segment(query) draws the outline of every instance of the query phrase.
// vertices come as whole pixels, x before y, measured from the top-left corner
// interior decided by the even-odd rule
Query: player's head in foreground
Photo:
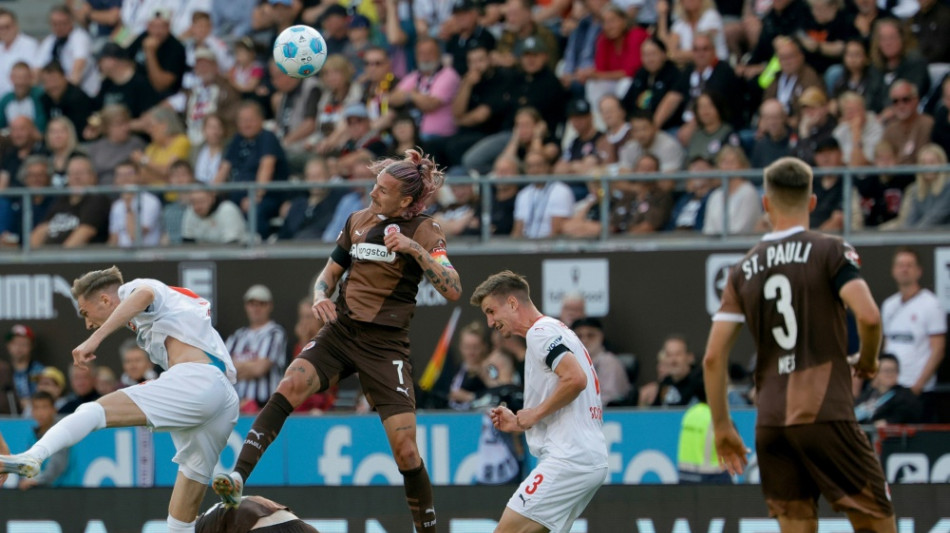
[[[802,225],[807,227],[809,214],[815,207],[817,199],[812,192],[813,173],[810,167],[801,160],[793,157],[784,157],[771,164],[764,170],[765,192],[763,199],[763,206],[772,224],[774,229],[786,229],[791,226]]]
[[[385,217],[399,217],[412,218],[423,211],[427,203],[444,183],[444,174],[437,167],[434,161],[419,151],[411,149],[405,151],[405,157],[398,159],[389,158],[374,163],[371,168],[377,174],[376,184],[371,193],[371,211]]]
[[[493,328],[506,337],[513,335],[523,336],[534,322],[542,316],[530,298],[530,288],[526,278],[509,270],[505,270],[490,276],[476,288],[470,300],[471,304],[480,308],[486,316],[489,327]]]
[[[113,266],[111,268],[89,272],[74,280],[71,291],[78,304],[80,316],[85,320],[87,329],[95,329],[101,326],[119,304],[118,289],[123,283],[123,276],[117,267]]]

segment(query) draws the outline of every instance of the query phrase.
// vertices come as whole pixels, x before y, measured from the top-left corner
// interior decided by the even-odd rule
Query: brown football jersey
[[[713,320],[745,322],[753,335],[757,349],[755,379],[758,409],[757,424],[761,426],[784,426],[829,421],[854,420],[851,386],[851,368],[847,362],[846,310],[839,296],[840,288],[847,282],[860,277],[858,255],[851,246],[838,238],[797,228],[767,235],[731,270],[720,308]]]
[[[422,269],[416,260],[405,254],[387,251],[383,237],[392,232],[399,232],[416,241],[428,252],[444,251],[446,246],[445,237],[439,225],[428,215],[419,215],[410,219],[398,218],[381,218],[367,209],[351,214],[337,240],[338,250],[348,252],[348,256],[340,257],[338,252],[334,252],[333,259],[349,271],[340,288],[340,295],[337,302],[338,311],[355,320],[386,326],[407,329],[414,312],[419,284],[423,277]]]
[[[235,509],[230,509],[219,503],[211,508],[198,518],[196,525],[196,533],[215,533],[219,532],[238,533],[247,533],[254,527],[259,519],[273,515],[276,511],[289,509],[287,507],[260,496],[247,496],[242,499],[239,507]]]

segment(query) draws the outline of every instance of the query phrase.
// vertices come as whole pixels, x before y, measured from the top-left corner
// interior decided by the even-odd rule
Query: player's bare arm
[[[330,298],[334,291],[345,270],[345,269],[331,258],[319,275],[314,285],[313,302],[313,312],[315,317],[324,323],[328,323],[336,320],[335,304]]]
[[[118,329],[128,324],[131,319],[146,309],[154,300],[155,294],[149,287],[138,287],[124,300],[119,303],[105,321],[100,325],[95,324],[89,320],[85,310],[80,305],[80,314],[90,328],[94,330],[87,340],[82,343],[73,350],[74,365],[85,368],[87,364],[96,358],[95,353],[102,341]],[[111,297],[104,292],[100,292],[93,298],[106,298]]]
[[[729,354],[737,339],[742,326],[741,322],[714,321],[711,328],[703,361],[704,381],[714,429],[716,447],[720,462],[731,474],[741,474],[747,462],[747,449],[734,427],[729,414],[727,395],[727,371]]]
[[[459,275],[449,261],[443,249],[433,253],[428,252],[416,241],[400,233],[393,233],[386,236],[384,241],[388,250],[399,253],[405,253],[413,257],[422,268],[426,277],[437,291],[450,301],[457,301],[461,296],[462,292]]]
[[[858,377],[869,379],[876,375],[878,368],[878,355],[880,351],[882,336],[882,325],[880,313],[867,284],[863,279],[853,279],[842,286],[839,292],[840,297],[855,316],[860,344],[858,361],[854,364],[855,373]]]
[[[517,422],[521,430],[529,429],[544,418],[566,406],[576,399],[587,386],[587,375],[583,370],[572,352],[565,352],[562,356],[554,371],[558,378],[557,384],[552,394],[540,404],[533,408],[520,409],[517,414]]]

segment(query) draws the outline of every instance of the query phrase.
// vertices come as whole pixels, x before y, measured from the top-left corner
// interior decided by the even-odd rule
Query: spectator
[[[440,48],[438,42],[432,39],[420,39],[416,45],[417,71],[410,73],[398,83],[390,98],[390,104],[397,107],[405,106],[416,119],[420,129],[420,135],[423,141],[433,138],[452,136],[457,130],[452,111],[452,99],[458,90],[460,79],[458,74],[450,67],[440,67]]]
[[[702,376],[702,369],[694,364],[695,358],[684,337],[677,335],[670,335],[664,343],[663,350],[665,362],[668,367],[669,374],[659,381],[658,393],[653,401],[653,406],[686,406],[698,401],[703,387]]]
[[[119,389],[118,388],[118,381],[114,373],[111,368],[101,366],[96,368],[95,387],[100,396],[104,396]]]
[[[845,222],[844,207],[844,182],[840,175],[834,174],[825,174],[815,179],[813,185],[813,193],[817,199],[816,205],[810,214],[810,227],[827,232],[843,232]],[[842,151],[836,140],[832,137],[824,140],[817,146],[815,154],[816,167],[821,168],[838,168],[844,166]],[[851,195],[852,202],[850,228],[860,230],[863,226],[863,215],[860,210],[859,195],[856,189]]]
[[[228,78],[233,87],[245,98],[254,96],[266,74],[263,64],[257,60],[256,46],[250,37],[245,36],[238,39],[234,46],[234,64],[229,71]]]
[[[390,132],[391,141],[387,149],[387,156],[395,156],[399,154],[404,154],[406,149],[414,149],[422,144],[418,131],[418,127],[412,116],[400,112],[394,119]]]
[[[831,88],[831,93],[836,99],[846,92],[853,92],[863,96],[867,107],[876,113],[880,112],[887,104],[887,93],[884,88],[883,78],[879,70],[870,63],[867,45],[864,40],[856,38],[847,41],[845,45],[841,75],[836,75]],[[831,67],[832,71],[837,67]]]
[[[17,409],[21,412],[28,410],[29,400],[37,391],[36,381],[45,367],[38,361],[33,358],[33,351],[35,347],[35,336],[31,328],[22,324],[14,324],[5,336],[7,352],[10,358],[10,363],[12,370],[12,380],[14,391],[20,403]]]
[[[214,191],[206,190],[197,190],[187,193],[188,205],[183,214],[181,225],[181,233],[182,241],[186,243],[207,244],[239,244],[245,242],[247,235],[246,223],[239,207],[229,200],[215,195]]]
[[[789,123],[793,129],[797,127],[801,117],[800,98],[808,88],[814,87],[824,90],[824,85],[816,72],[805,60],[805,55],[797,42],[787,37],[777,37],[775,43],[776,53],[780,67],[780,71],[765,91],[764,98],[769,99],[775,98],[782,104],[789,116]]]
[[[219,114],[209,114],[204,118],[202,128],[202,138],[204,142],[201,146],[195,158],[195,178],[202,183],[212,183],[221,165],[226,141],[230,136],[229,129],[226,125],[232,122],[225,122]]]
[[[90,120],[94,118],[96,122],[100,123],[104,133],[102,137],[86,145],[85,150],[98,174],[98,180],[101,185],[112,185],[114,181],[114,169],[120,162],[131,158],[132,154],[144,150],[147,145],[137,136],[131,135],[131,118],[128,108],[119,104],[107,105],[98,115],[93,115]]]
[[[0,246],[19,246],[31,230],[44,220],[47,212],[56,197],[39,194],[31,194],[32,208],[32,215],[29,228],[23,228],[22,199],[16,196],[8,196],[0,198]],[[47,157],[40,155],[30,155],[20,167],[18,181],[25,187],[33,189],[44,188],[51,186],[51,166]]]
[[[623,197],[619,203],[620,207],[614,211],[611,223],[613,232],[641,234],[652,233],[662,230],[668,222],[673,205],[672,194],[660,186],[658,181],[654,179],[633,180],[627,187]],[[659,158],[647,152],[639,158],[634,169],[634,173],[641,174],[655,174],[661,171]]]
[[[857,36],[857,31],[849,17],[843,9],[841,0],[808,0],[811,10],[812,17],[806,23],[801,34],[796,37],[804,52],[807,64],[811,67],[820,75],[824,75],[830,66],[841,63],[846,40]]]
[[[619,165],[625,169],[632,169],[643,154],[653,154],[660,162],[660,171],[665,172],[672,172],[681,169],[686,154],[683,148],[675,138],[664,131],[660,131],[647,113],[641,111],[634,114],[631,119],[631,132],[630,139],[619,151]]]
[[[892,18],[893,16],[887,4],[879,7],[876,0],[854,0],[854,6],[856,11],[853,15],[853,24],[858,33],[861,40],[867,42],[871,40],[873,30],[877,21],[881,19]]]
[[[698,156],[711,159],[716,157],[720,150],[728,145],[739,147],[739,138],[727,121],[725,113],[727,112],[726,104],[721,96],[715,93],[703,93],[696,99],[695,112],[696,117],[695,122],[697,126],[688,139],[686,158],[691,159]],[[685,127],[680,133],[687,129]],[[682,136],[681,140],[685,140]]]
[[[727,46],[723,20],[713,0],[686,0],[678,2],[673,5],[672,26],[668,26],[669,15],[671,2],[662,0],[657,3],[658,18],[657,23],[657,35],[666,45],[670,53],[670,58],[677,64],[684,65],[690,62],[692,58],[693,42],[694,36],[701,31],[714,37],[714,50],[717,60],[726,61],[730,58]]]
[[[882,74],[884,85],[889,94],[893,92],[893,85],[899,80],[906,80],[916,87],[916,94],[928,94],[931,83],[926,62],[911,45],[905,26],[895,19],[880,19],[875,23],[873,36],[871,42],[871,62]],[[885,110],[885,123],[890,117],[891,113]]]
[[[140,167],[143,183],[151,185],[168,183],[168,173],[171,164],[178,160],[185,160],[189,158],[191,146],[185,131],[185,127],[180,118],[172,109],[163,106],[159,106],[149,111],[145,118],[145,128],[151,140],[142,152],[133,152],[129,158]]]
[[[370,39],[370,34],[372,30],[372,23],[366,16],[357,13],[350,17],[347,29],[347,42],[344,48],[342,55],[352,62],[358,76],[363,74],[365,67],[363,57],[367,49],[375,44]]]
[[[762,28],[757,41],[747,61],[737,67],[736,74],[748,80],[752,80],[760,75],[765,69],[767,64],[775,53],[773,45],[775,38],[781,36],[793,36],[804,30],[811,23],[812,15],[804,0],[773,0],[771,7],[762,19]]]
[[[327,51],[328,55],[342,55],[348,43],[347,32],[349,15],[346,9],[341,5],[330,4],[320,17],[318,24],[327,44]],[[291,5],[291,2],[279,1],[272,2],[277,10]],[[291,21],[286,19],[281,25],[290,25]],[[278,30],[283,29],[278,26]]]
[[[761,201],[758,191],[747,179],[737,176],[728,179],[728,192],[719,187],[710,194],[706,206],[703,233],[709,235],[721,234],[724,230],[724,207],[728,208],[729,221],[727,233],[731,235],[753,233],[762,215]],[[738,171],[748,169],[749,163],[740,149],[732,146],[723,148],[716,160],[717,168],[724,171]]]
[[[65,187],[67,183],[66,176],[66,171],[69,160],[75,156],[81,154],[77,149],[78,142],[76,133],[71,122],[63,116],[51,120],[48,126],[45,137],[45,147],[52,165],[52,186],[59,188]]]
[[[273,131],[279,138],[292,168],[302,168],[311,147],[310,139],[317,130],[318,104],[323,93],[318,86],[316,78],[299,79],[281,73],[275,62],[269,62],[270,78],[274,91],[270,96],[270,103],[275,120]],[[320,125],[328,136],[338,128],[338,118],[335,104],[333,116],[328,123]],[[330,77],[330,73],[335,71],[335,61],[331,61],[330,69],[321,74],[325,79]],[[327,149],[321,144],[321,151]],[[326,91],[331,95],[335,91]]]
[[[440,206],[436,212],[432,215],[434,219],[441,227],[446,236],[464,235],[469,236],[480,236],[481,201],[473,183],[451,184],[450,188],[453,198],[452,202],[444,207]],[[449,170],[447,174],[447,178],[458,177],[469,177],[459,166]]]
[[[501,69],[493,66],[490,61],[488,48],[473,44],[468,50],[467,56],[468,68],[460,82],[459,89],[452,103],[452,112],[459,129],[457,134],[444,140],[440,150],[445,156],[445,163],[450,166],[462,164],[465,152],[481,139],[499,133],[512,112],[511,96],[513,79],[512,72],[508,69]]]
[[[108,237],[109,199],[105,196],[86,192],[87,188],[96,185],[97,179],[91,162],[86,156],[76,156],[69,161],[67,178],[70,195],[58,196],[49,209],[43,222],[35,227],[31,235],[31,244],[34,249],[46,245],[60,245],[66,248],[80,247],[90,243],[105,243]]]
[[[647,112],[652,117],[658,110],[660,103],[668,92],[672,90],[678,83],[680,72],[673,62],[668,59],[666,45],[659,39],[652,37],[643,42],[641,46],[642,65],[634,75],[632,82],[623,99],[623,105],[628,115],[634,115],[638,110]],[[673,126],[672,121],[678,124],[679,117],[671,116],[658,126],[665,128]]]
[[[43,153],[42,138],[35,126],[28,117],[21,116],[16,118],[11,122],[9,130],[9,142],[4,153],[0,157],[0,189],[11,187],[17,187],[21,185],[18,181],[19,168],[28,156]]]
[[[513,67],[516,63],[516,49],[520,43],[522,47],[521,55],[525,53],[529,41],[536,42],[529,47],[547,50],[544,59],[549,68],[553,71],[559,59],[557,53],[558,45],[556,36],[544,26],[535,22],[532,18],[532,0],[507,0],[504,5],[505,23],[504,29],[492,54],[492,61],[494,65],[501,67]]]
[[[593,72],[596,43],[601,30],[599,22],[587,5],[584,0],[573,2],[571,18],[577,24],[569,33],[564,51],[563,64],[561,68],[560,79],[564,87],[568,89],[572,97],[585,97],[585,83]],[[568,25],[562,23],[561,30],[563,36]]]
[[[162,210],[161,201],[151,192],[144,191],[140,192],[122,192],[112,204],[109,215],[109,245],[123,248],[138,247],[153,247],[159,244],[162,231],[160,226]],[[115,182],[117,186],[132,187],[143,185],[144,182],[137,165],[131,161],[124,161],[115,168]]]
[[[284,222],[279,231],[279,239],[320,239],[331,219],[337,204],[347,191],[342,188],[312,187],[306,195],[296,197],[285,205]],[[309,184],[322,185],[330,182],[331,178],[326,159],[315,157],[307,161],[304,171],[304,181]]]
[[[6,129],[15,118],[22,116],[30,119],[41,132],[45,131],[47,116],[41,102],[42,90],[33,85],[33,74],[27,62],[20,62],[13,65],[10,75],[10,79],[13,87],[11,91],[0,96],[0,129]]]
[[[492,425],[489,412],[483,412],[482,421],[477,453],[479,465],[477,469],[477,483],[484,485],[498,485],[517,482],[524,457],[524,445],[520,436],[500,431]],[[478,400],[478,404],[497,405],[503,402],[517,409],[523,404],[523,389],[521,385],[521,377],[516,370],[516,359],[514,354],[504,349],[493,349],[485,363],[487,392]]]
[[[150,109],[161,101],[161,96],[152,86],[145,74],[137,70],[129,51],[124,49],[116,43],[107,43],[99,53],[99,68],[104,78],[94,104],[95,109],[101,109],[105,106],[120,104],[126,108],[132,118],[137,119]],[[92,137],[85,135],[87,139]]]
[[[192,146],[197,146],[204,140],[203,129],[206,118],[213,114],[217,114],[226,124],[233,125],[238,105],[240,101],[240,95],[220,72],[216,57],[213,51],[207,48],[200,47],[194,51],[194,69],[191,84],[187,91],[184,114],[188,138]],[[208,177],[209,182],[213,175]]]
[[[451,409],[459,411],[466,411],[472,408],[472,402],[486,391],[486,371],[485,364],[489,354],[489,347],[484,329],[481,322],[474,322],[462,328],[459,334],[458,348],[461,359],[461,364],[450,385],[448,397],[448,404]]]
[[[66,398],[63,397],[66,381],[64,374],[58,369],[52,366],[48,366],[43,368],[42,372],[36,377],[36,390],[48,393],[54,398],[54,407],[58,412],[66,402]]]
[[[950,7],[935,0],[919,0],[919,11],[910,18],[910,30],[916,38],[919,51],[928,64],[937,63],[950,63],[950,32],[946,32],[950,24]]]
[[[355,185],[337,203],[330,221],[323,233],[321,240],[328,243],[335,242],[340,233],[344,229],[348,216],[354,212],[368,206],[367,189],[365,185]],[[358,152],[340,162],[341,172],[348,176],[348,181],[367,181],[371,182],[377,178],[376,173],[370,168],[373,162],[368,153]]]
[[[528,107],[519,109],[515,115],[514,130],[501,156],[514,158],[520,163],[524,163],[529,152],[534,151],[542,154],[546,161],[550,161],[557,157],[560,151],[557,138],[553,136],[543,118],[536,109]],[[476,145],[475,149],[480,145]]]
[[[794,151],[794,155],[810,164],[814,164],[814,156],[817,146],[828,139],[833,137],[834,130],[837,126],[837,120],[830,112],[827,97],[819,87],[811,87],[804,91],[799,99],[799,103],[802,109],[798,127],[799,141]]]
[[[859,423],[866,424],[872,423],[878,427],[890,424],[918,424],[923,421],[921,404],[919,398],[906,387],[899,384],[900,364],[898,360],[893,354],[884,353],[879,356],[879,368],[871,383],[855,400],[855,417]]]
[[[93,63],[90,35],[82,28],[75,25],[72,13],[69,8],[64,5],[56,5],[50,9],[48,17],[51,33],[41,43],[33,61],[33,65],[44,65],[52,61],[58,61],[65,71],[70,82],[79,87],[89,96],[95,96],[99,90],[100,79],[99,74]]]
[[[604,405],[608,407],[612,405],[625,405],[632,390],[624,365],[616,355],[606,349],[604,343],[605,338],[602,322],[596,318],[589,317],[576,320],[572,323],[571,328],[581,340],[592,361],[593,366],[599,379],[601,397]]]
[[[564,222],[573,214],[574,195],[569,186],[561,182],[550,179],[526,186],[517,195],[514,214],[515,222],[511,233],[511,237],[524,237],[532,239],[546,238],[562,234]],[[525,174],[542,176],[550,174],[550,164],[542,152],[532,151],[525,156]]]
[[[344,136],[342,140],[342,144],[335,152],[342,157],[358,151],[366,151],[376,158],[384,156],[387,151],[387,147],[378,134],[372,130],[369,116],[365,106],[361,103],[352,103],[347,106],[342,115],[345,123]]]
[[[315,339],[324,324],[321,320],[314,315],[312,307],[312,297],[306,296],[298,304],[297,321],[293,330],[297,340],[291,355],[296,358],[307,344]],[[293,411],[298,413],[319,414],[332,410],[335,402],[338,388],[334,385],[324,392],[313,394]]]
[[[603,137],[603,133],[599,131],[594,123],[591,107],[587,100],[581,98],[572,100],[567,105],[567,114],[569,123],[576,133],[575,137],[554,166],[553,173],[558,174],[580,174],[589,173],[599,163],[597,145]],[[585,184],[581,183],[578,185],[570,184],[576,196],[583,197],[587,192]]]
[[[257,102],[245,101],[240,105],[237,117],[237,126],[238,134],[229,144],[215,179],[214,184],[227,182],[264,184],[277,181],[287,181],[289,171],[285,154],[276,136],[263,128],[263,110]],[[259,188],[256,192],[257,198],[257,228],[252,228],[265,239],[270,233],[270,219],[277,215],[284,196],[278,191],[265,192]],[[243,212],[247,213],[250,207],[250,201],[242,191],[231,194],[231,200],[240,206]]]
[[[39,74],[42,81],[43,92],[40,98],[43,112],[47,118],[65,117],[71,122],[75,131],[81,132],[86,125],[94,105],[92,99],[78,87],[70,83],[67,79],[61,65],[57,62],[53,61],[44,66]]]
[[[129,338],[124,341],[120,346],[119,351],[123,372],[119,379],[119,388],[123,388],[140,384],[157,377],[157,375],[146,351],[139,347],[135,339]]]
[[[186,33],[173,32],[179,37],[185,39],[186,63],[191,71],[196,65],[196,51],[204,49],[211,51],[211,57],[218,69],[218,74],[227,73],[233,65],[233,58],[227,44],[213,32],[211,14],[203,7],[192,12],[188,21],[190,25]],[[187,73],[184,82],[186,88],[190,88],[189,77]],[[202,0],[188,2],[193,6]]]
[[[766,99],[759,107],[759,119],[756,131],[756,137],[753,147],[750,160],[751,168],[764,168],[780,158],[791,154],[791,134],[793,130],[788,126],[788,117],[784,107],[777,99]]]
[[[181,42],[171,34],[171,11],[164,8],[155,10],[153,17],[149,19],[146,31],[137,36],[129,47],[129,51],[141,72],[145,74],[151,86],[161,98],[173,95],[181,89],[184,75],[187,70],[187,61],[185,49]]]
[[[902,216],[903,221],[902,226],[908,229],[935,229],[950,223],[950,189],[947,185],[949,177],[947,172],[941,172],[931,171],[918,173],[915,182],[907,191],[901,211],[906,211],[906,216]],[[916,165],[947,167],[948,160],[943,148],[931,143],[924,146],[920,149]]]
[[[914,177],[903,174],[893,174],[888,169],[897,165],[897,149],[887,141],[880,141],[875,147],[873,164],[880,173],[857,178],[856,185],[861,196],[861,203],[865,227],[881,226],[881,230],[893,226],[899,226],[903,221],[897,218],[900,213],[906,188],[914,181]]]
[[[719,184],[715,178],[693,177],[686,181],[685,193],[678,198],[673,206],[669,222],[666,229],[671,230],[696,231],[703,231],[708,200],[711,194]],[[692,159],[687,168],[690,173],[707,172],[714,170],[713,165],[706,159],[700,157]]]
[[[950,77],[946,77],[941,84],[941,96],[935,107],[933,115],[934,121],[934,126],[931,135],[931,140],[942,147],[945,151],[950,150]]]
[[[919,254],[911,248],[901,247],[895,251],[892,266],[892,275],[899,291],[888,298],[881,304],[881,314],[885,343],[883,350],[894,355],[897,359],[902,370],[898,378],[899,384],[910,389],[912,393],[922,398],[924,422],[929,422],[934,411],[938,398],[933,392],[936,381],[936,373],[945,354],[946,314],[935,294],[919,284],[923,273]]]
[[[27,490],[37,486],[55,486],[58,480],[68,467],[69,459],[69,449],[65,448],[50,456],[43,464],[41,470],[38,474],[30,478],[20,476],[18,486],[20,490]],[[31,411],[33,419],[36,424],[33,428],[34,436],[38,440],[52,427],[56,420],[55,398],[50,393],[39,391],[31,399]]]
[[[164,205],[162,212],[162,225],[163,233],[161,241],[165,245],[177,245],[182,243],[182,225],[184,214],[189,207],[190,199],[188,193],[182,191],[175,195],[175,200]],[[169,183],[173,186],[179,186],[196,185],[193,168],[187,161],[177,161],[171,165],[169,173]]]
[[[468,53],[477,48],[484,49],[487,53],[492,51],[495,47],[496,40],[493,34],[479,24],[479,4],[474,0],[454,0],[452,10],[452,16],[450,25],[455,30],[445,41],[445,53],[451,57],[451,66],[461,77],[465,76],[468,70]]]
[[[595,69],[590,75],[589,79],[615,82],[621,79],[633,77],[642,64],[640,52],[642,43],[648,39],[649,35],[646,30],[636,25],[630,27],[627,22],[627,17],[622,8],[612,4],[608,4],[601,10],[602,30],[596,42],[595,61]],[[604,93],[614,93],[613,86]],[[592,100],[599,100],[599,96],[592,96]]]
[[[891,84],[889,93],[893,106],[893,120],[886,122],[883,138],[899,149],[898,165],[907,165],[914,164],[918,157],[920,149],[929,142],[934,125],[933,118],[918,111],[919,95],[916,85],[907,80],[900,79]]]
[[[316,151],[320,154],[327,155],[331,153],[342,143],[342,139],[345,135],[345,122],[342,116],[343,111],[348,105],[362,101],[361,87],[353,81],[354,71],[353,66],[341,56],[329,57],[320,74],[323,90],[318,96],[317,106],[316,133],[310,140],[316,141]]]
[[[587,319],[586,304],[586,300],[582,292],[578,290],[572,290],[563,294],[561,298],[561,304],[558,318],[564,325],[573,324],[579,320]]]
[[[130,39],[146,31],[150,19],[154,17],[156,11],[162,7],[163,0],[143,0],[139,2],[123,2],[121,6],[120,17],[118,23],[122,28],[125,38]]]
[[[678,78],[677,84],[667,92],[657,106],[653,119],[654,125],[660,129],[670,129],[682,125],[681,132],[677,134],[680,139],[688,138],[696,128],[694,108],[694,100],[702,93],[714,92],[718,94],[735,96],[740,92],[738,82],[735,74],[727,62],[718,61],[714,53],[712,36],[705,33],[698,33],[693,40],[693,65],[685,70]],[[733,104],[734,100],[730,100],[730,108],[738,109],[737,105]]]
[[[91,365],[85,367],[75,366],[69,366],[69,381],[71,392],[65,396],[65,403],[58,409],[58,413],[64,415],[73,413],[81,404],[98,400],[100,396],[95,387],[96,368]]]
[[[235,386],[242,403],[242,412],[252,409],[254,413],[264,404],[277,387],[287,363],[286,335],[283,328],[271,319],[273,308],[273,297],[270,289],[263,285],[253,285],[245,293],[243,298],[249,326],[240,328],[227,338],[226,345],[237,368],[238,380]]]
[[[519,176],[519,161],[513,157],[501,156],[495,162],[491,176],[495,183],[493,187],[494,195],[491,205],[491,235],[510,235],[514,225],[514,212],[519,186],[515,184],[505,183],[504,177]]]
[[[75,3],[70,6],[76,20],[83,26],[88,28],[92,42],[93,49],[97,49],[112,36],[120,26],[122,21],[121,16],[122,0],[92,0],[91,2]]]
[[[866,109],[864,98],[857,93],[847,92],[841,95],[838,106],[841,112],[840,122],[833,132],[833,136],[841,147],[844,164],[851,167],[869,166],[874,158],[874,148],[882,139],[884,128],[874,113]]]
[[[567,93],[554,72],[548,65],[548,59],[556,49],[548,48],[542,39],[535,38],[528,38],[521,43],[521,55],[519,59],[520,71],[520,76],[516,76],[512,98],[517,107],[533,107],[538,110],[545,121],[550,132],[556,132],[564,122],[564,103],[567,99]],[[510,3],[517,3],[523,0],[509,0]]]
[[[367,107],[369,115],[374,122],[387,115],[390,109],[389,102],[390,96],[399,81],[393,72],[391,60],[386,50],[382,47],[372,46],[365,51],[364,56],[365,69],[362,76],[363,82],[363,100]]]
[[[622,148],[632,137],[630,124],[627,119],[622,103],[616,95],[606,95],[599,100],[600,115],[605,125],[605,132],[598,140],[595,145],[596,158],[599,163],[607,165],[612,165],[619,162],[619,153]]]
[[[20,31],[17,17],[15,12],[5,8],[0,8],[0,96],[14,90],[10,78],[12,66],[22,61],[32,65],[36,63],[38,44],[36,40]]]

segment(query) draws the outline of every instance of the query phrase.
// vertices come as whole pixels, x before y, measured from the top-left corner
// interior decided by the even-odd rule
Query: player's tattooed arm
[[[413,255],[422,268],[426,277],[437,291],[449,300],[456,301],[461,297],[462,292],[459,275],[449,261],[444,249],[439,249],[431,253],[427,252],[418,242],[412,242],[411,247],[413,251]]]

